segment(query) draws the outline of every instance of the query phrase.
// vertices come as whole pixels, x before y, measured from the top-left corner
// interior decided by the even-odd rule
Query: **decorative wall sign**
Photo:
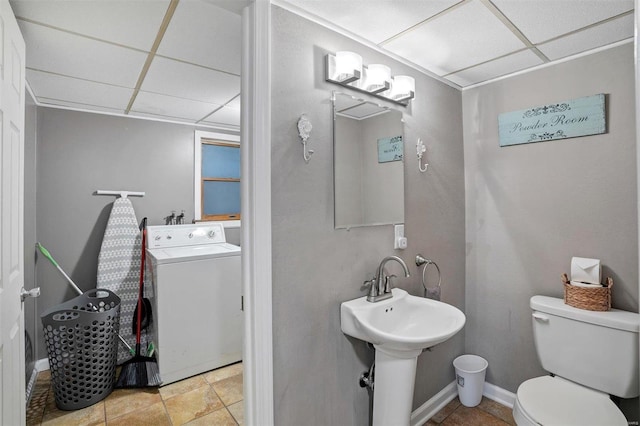
[[[403,161],[403,140],[402,136],[396,136],[394,137],[381,138],[377,140],[378,146],[378,162],[381,163],[396,161]]]
[[[595,95],[529,109],[500,114],[498,118],[500,146],[505,146],[599,134],[606,133],[605,110],[605,94]]]

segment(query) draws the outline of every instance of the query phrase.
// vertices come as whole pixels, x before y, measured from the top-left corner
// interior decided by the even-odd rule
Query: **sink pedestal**
[[[373,412],[373,426],[408,426],[410,422],[414,389],[417,357],[422,351],[406,351],[388,353],[375,344],[375,378]]]

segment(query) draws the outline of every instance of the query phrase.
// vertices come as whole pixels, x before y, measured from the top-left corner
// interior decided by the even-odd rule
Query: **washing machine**
[[[164,385],[241,360],[243,343],[243,312],[241,286],[241,247],[226,242],[224,228],[218,221],[189,225],[148,226],[147,231],[147,252],[151,267],[153,292],[152,302],[153,312],[152,335],[155,339],[157,358],[161,380]]]

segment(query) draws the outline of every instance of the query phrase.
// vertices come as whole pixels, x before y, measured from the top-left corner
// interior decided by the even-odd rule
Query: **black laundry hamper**
[[[75,410],[87,407],[104,399],[112,392],[115,383],[120,309],[120,298],[114,293],[105,289],[95,289],[87,292],[69,301],[49,309],[41,314],[56,405],[60,410]]]

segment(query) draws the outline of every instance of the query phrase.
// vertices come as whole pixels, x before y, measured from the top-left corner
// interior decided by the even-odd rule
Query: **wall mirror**
[[[334,92],[332,98],[334,125],[334,213],[336,229],[347,229],[354,227],[404,223],[404,146],[402,113],[394,109],[338,92]]]

